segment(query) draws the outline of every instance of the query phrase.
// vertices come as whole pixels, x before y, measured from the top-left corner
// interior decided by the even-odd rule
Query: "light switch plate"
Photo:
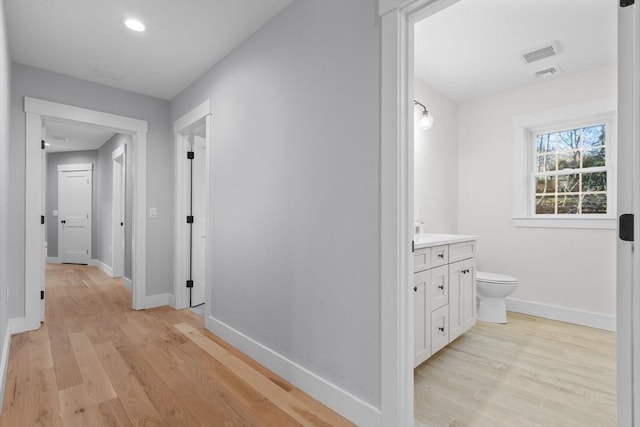
[[[157,218],[157,209],[155,208],[150,208],[149,211],[149,217],[152,218]]]

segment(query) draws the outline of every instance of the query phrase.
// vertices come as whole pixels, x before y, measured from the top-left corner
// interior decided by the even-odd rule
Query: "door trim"
[[[90,218],[89,225],[89,234],[90,238],[89,247],[88,260],[87,264],[90,265],[92,260],[93,216],[93,196],[94,198],[93,189],[93,163],[89,163],[85,164],[66,164],[57,166],[58,188],[58,202],[57,200],[58,209],[60,212],[62,189],[62,172],[87,171],[91,172],[90,184],[91,192],[90,212],[89,214]],[[63,257],[62,227],[60,221],[60,220],[57,221],[58,235],[58,257],[62,263]]]
[[[205,138],[206,150],[204,187],[203,192],[208,195],[205,207],[207,217],[205,221],[205,234],[207,238],[205,249],[205,260],[207,253],[211,253],[211,238],[209,238],[209,227],[211,215],[210,176],[210,165],[212,141],[211,130],[212,111],[211,102],[209,98],[173,122],[173,128],[175,144],[175,170],[174,185],[176,197],[175,203],[174,244],[174,298],[170,301],[170,305],[177,309],[189,308],[189,293],[186,284],[188,264],[188,236],[185,219],[188,206],[187,194],[178,190],[186,187],[188,183],[185,158],[185,148],[187,141],[187,131],[198,122],[205,121]],[[207,263],[206,270],[206,283],[210,283],[210,267],[211,263]],[[210,286],[206,286],[205,293],[205,303],[210,300]],[[209,316],[210,304],[205,304],[205,319]]]
[[[133,238],[133,277],[132,308],[137,309],[146,308],[146,207],[146,158],[148,123],[142,120],[29,97],[24,97],[24,108],[26,119],[25,155],[26,159],[25,208],[25,316],[14,323],[14,333],[38,329],[41,321],[40,302],[40,292],[44,283],[44,260],[41,254],[44,243],[44,228],[40,224],[40,216],[46,214],[42,198],[44,189],[42,169],[38,165],[41,154],[41,140],[43,120],[53,119],[110,128],[117,132],[132,135],[135,159],[133,171],[134,175]]]

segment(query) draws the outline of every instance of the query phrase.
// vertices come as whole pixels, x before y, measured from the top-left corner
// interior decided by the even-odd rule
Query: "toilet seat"
[[[511,284],[515,284],[519,281],[517,279],[507,275],[489,272],[476,271],[476,280],[485,283],[496,283]]]

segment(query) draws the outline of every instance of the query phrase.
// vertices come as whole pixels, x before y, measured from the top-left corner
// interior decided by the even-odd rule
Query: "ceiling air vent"
[[[534,74],[535,77],[540,78],[549,77],[558,73],[560,70],[559,66],[553,66],[540,70],[536,71]]]
[[[560,53],[557,40],[538,48],[522,54],[522,57],[527,64],[541,60],[549,57],[558,55]]]

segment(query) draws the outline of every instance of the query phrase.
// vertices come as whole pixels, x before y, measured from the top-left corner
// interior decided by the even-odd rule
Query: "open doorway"
[[[415,370],[415,423],[434,421],[484,425],[499,413],[502,421],[518,425],[519,417],[545,424],[545,415],[566,425],[584,415],[583,426],[593,420],[602,425],[613,425],[616,419],[615,358],[616,270],[616,222],[617,28],[617,6],[608,1],[589,1],[577,10],[571,2],[462,0],[414,24],[414,99],[425,105],[433,125],[428,129],[414,127],[414,219],[427,237],[439,234],[478,236],[474,255],[479,275],[499,278],[489,286],[515,289],[506,299],[509,325],[497,325],[497,308],[486,308],[498,298],[485,299],[478,288],[478,325],[454,341],[453,325],[446,348],[438,344],[429,358]],[[545,372],[565,372],[583,365],[585,377],[599,376],[590,398],[567,389],[559,390]],[[602,344],[580,355],[586,335]],[[551,363],[554,356],[544,352],[551,347],[564,357]],[[589,355],[599,359],[597,367],[584,363]],[[449,297],[453,298],[454,278],[449,271]],[[451,393],[458,395],[456,403],[441,397]],[[452,299],[448,300],[450,318],[454,318]],[[568,408],[586,405],[575,414]],[[440,336],[426,331],[426,339]],[[589,385],[574,383],[583,389]]]
[[[131,151],[132,135],[119,133],[104,127],[83,125],[57,120],[44,120],[43,124],[45,155],[45,228],[47,255],[47,262],[54,264],[84,264],[98,267],[111,277],[121,278],[125,287],[131,290],[131,263],[132,249],[131,228],[132,212],[126,207],[131,205],[131,188],[126,185],[132,174],[131,165],[127,168],[125,157],[128,146]]]
[[[391,349],[383,351],[383,368],[395,369],[393,373],[383,378],[382,390],[390,390],[382,396],[383,405],[391,409],[386,417],[387,423],[397,425],[411,425],[413,421],[413,358],[413,312],[410,295],[404,291],[409,288],[410,278],[411,241],[413,236],[413,121],[411,117],[413,109],[413,39],[414,23],[454,4],[456,0],[409,1],[401,5],[380,3],[380,14],[382,18],[382,177],[382,212],[389,214],[382,221],[382,283],[398,283],[398,287],[383,287],[383,325],[391,325],[382,332],[383,350],[386,342]],[[638,93],[634,90],[638,72],[638,47],[634,36],[640,27],[640,10],[631,2],[610,5],[617,8],[619,64],[618,71],[618,157],[616,174],[618,178],[618,213],[637,213],[639,208],[636,187],[640,161],[634,146],[640,125],[637,112]],[[638,216],[630,215],[636,226],[632,233],[622,233],[617,241],[616,313],[617,411],[618,425],[636,425],[638,420],[637,394],[638,348],[640,341],[639,329],[634,326],[640,306],[640,299],[636,290],[638,281],[637,270],[640,265],[640,256],[629,241],[638,238]],[[393,343],[400,343],[399,348],[394,348]]]

